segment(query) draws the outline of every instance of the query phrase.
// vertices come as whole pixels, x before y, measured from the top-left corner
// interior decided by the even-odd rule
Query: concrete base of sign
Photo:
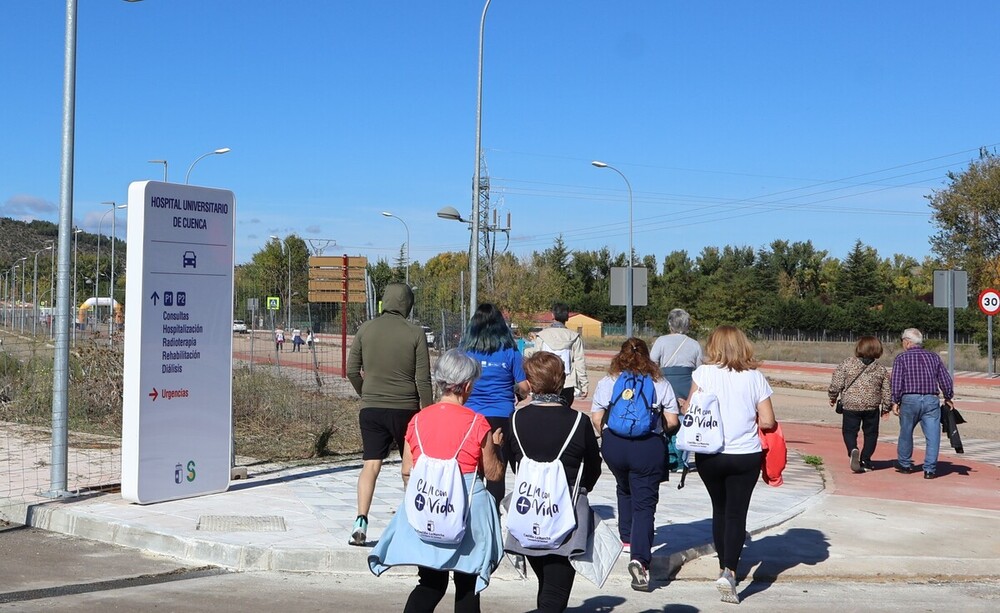
[[[248,477],[248,472],[246,467],[233,467],[232,466],[230,480],[246,480]]]

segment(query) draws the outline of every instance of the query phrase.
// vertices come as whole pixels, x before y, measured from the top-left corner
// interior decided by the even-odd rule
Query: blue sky
[[[547,248],[559,233],[571,249],[628,248],[626,185],[615,172],[590,166],[595,158],[614,165],[628,177],[634,191],[634,241],[638,253],[662,258],[676,248],[695,256],[708,245],[765,246],[775,239],[806,240],[842,259],[858,237],[887,257],[896,252],[923,258],[933,229],[925,196],[945,185],[945,172],[964,170],[982,146],[1000,147],[997,23],[1000,7],[996,1],[680,2],[657,0],[631,2],[492,0],[486,23],[482,140],[492,185],[491,202],[512,219],[510,250],[519,255]],[[237,200],[237,261],[245,261],[273,235],[336,240],[325,252],[392,259],[406,240],[402,225],[379,214],[390,210],[409,225],[412,259],[423,261],[440,251],[467,249],[469,230],[434,214],[446,204],[469,216],[474,165],[477,46],[482,1],[148,0],[134,4],[113,0],[79,0],[74,220],[92,232],[108,201],[124,202],[130,181],[163,178],[163,166],[146,160],[167,159],[170,181],[182,182],[191,162],[207,151],[230,146],[232,152],[199,161],[190,182],[234,190]],[[0,2],[0,216],[57,221],[65,4],[57,0]],[[116,227],[125,239],[124,211]]]

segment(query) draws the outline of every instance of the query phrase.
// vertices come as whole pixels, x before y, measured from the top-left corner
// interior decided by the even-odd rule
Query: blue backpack
[[[639,375],[629,372],[622,372],[615,382],[607,412],[606,426],[614,433],[625,438],[640,438],[655,431],[657,422],[661,417],[660,411],[654,408],[656,403],[654,381],[649,375]]]

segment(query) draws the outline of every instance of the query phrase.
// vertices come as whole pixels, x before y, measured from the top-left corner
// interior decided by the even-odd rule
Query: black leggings
[[[447,591],[449,576],[449,572],[420,566],[418,569],[419,583],[410,594],[406,603],[403,613],[433,613]],[[455,605],[454,612],[459,613],[480,613],[480,597],[475,591],[477,575],[454,572],[455,596]]]
[[[753,490],[760,476],[761,466],[761,452],[746,454],[696,454],[695,459],[698,473],[710,494],[713,510],[713,539],[721,568],[736,571],[746,537],[746,519]]]
[[[576,572],[566,556],[554,555],[550,554],[542,556],[525,556],[537,577],[538,585],[536,604],[538,613],[560,613],[566,610],[574,581]]]
[[[870,462],[876,447],[879,431],[880,409],[872,409],[864,411],[855,411],[845,410],[842,415],[842,433],[848,453],[858,447],[857,440],[859,429],[863,432],[863,444],[860,455],[860,460],[865,463]]]
[[[496,481],[486,480],[486,488],[489,493],[493,495],[499,512],[502,501],[506,494],[505,487],[506,472]],[[510,417],[487,417],[491,430],[505,430],[510,421]],[[502,462],[506,463],[506,450],[509,442],[505,441],[503,445],[498,449],[498,453]]]

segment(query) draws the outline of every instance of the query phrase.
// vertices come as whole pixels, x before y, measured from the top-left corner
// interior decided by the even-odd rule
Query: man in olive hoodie
[[[385,289],[382,301],[383,312],[376,318],[361,325],[356,334],[348,356],[347,377],[361,398],[359,419],[363,449],[363,467],[359,476],[357,494],[357,516],[349,544],[360,546],[366,545],[369,512],[378,475],[393,440],[402,451],[409,421],[420,409],[432,403],[429,356],[425,333],[420,326],[406,321],[414,301],[412,290],[403,283],[391,283]]]

